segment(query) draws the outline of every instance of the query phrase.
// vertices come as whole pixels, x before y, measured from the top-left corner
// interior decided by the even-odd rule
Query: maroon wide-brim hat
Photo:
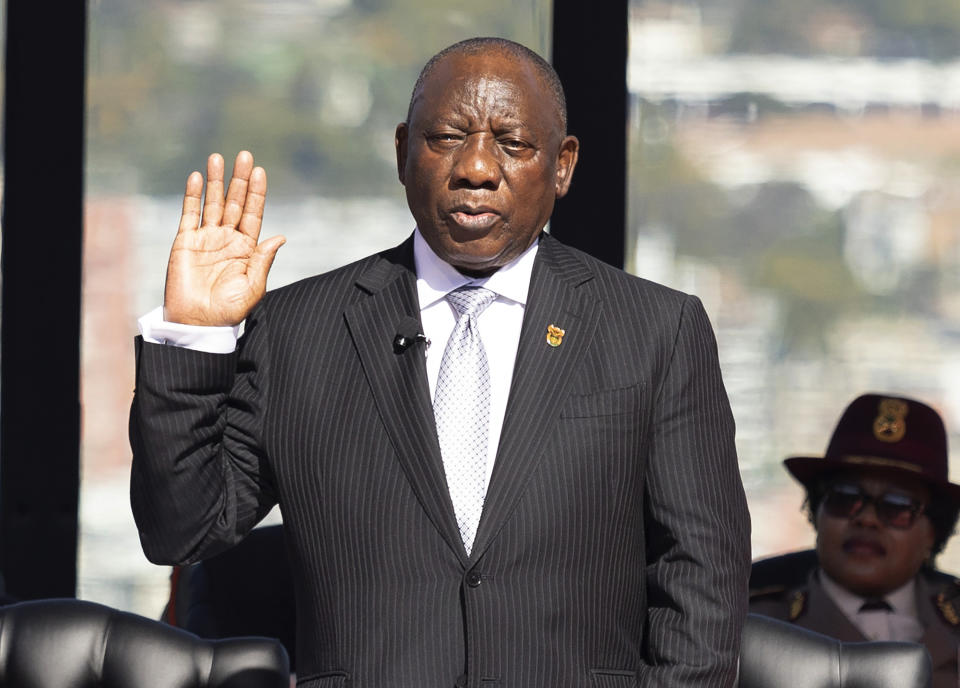
[[[938,493],[956,503],[960,503],[960,485],[949,483],[947,437],[942,419],[935,410],[923,403],[909,398],[870,394],[866,394],[855,399],[845,410],[836,427],[823,457],[796,456],[786,459],[784,463],[788,471],[807,488],[819,478],[833,472],[861,467],[881,468],[922,479]]]

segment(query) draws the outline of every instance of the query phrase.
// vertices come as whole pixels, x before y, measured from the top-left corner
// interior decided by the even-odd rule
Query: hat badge
[[[873,431],[875,438],[883,442],[892,443],[900,441],[906,433],[906,425],[905,418],[909,409],[907,403],[898,399],[884,399],[879,403],[878,414],[873,423]]]

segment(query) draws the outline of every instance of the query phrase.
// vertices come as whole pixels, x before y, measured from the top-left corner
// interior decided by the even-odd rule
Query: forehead
[[[497,52],[487,52],[477,54],[449,55],[433,67],[414,96],[411,119],[425,118],[430,119],[452,113],[458,113],[486,117],[493,115],[518,118],[525,121],[540,120],[543,125],[559,128],[559,117],[550,92],[535,68],[526,60]]]

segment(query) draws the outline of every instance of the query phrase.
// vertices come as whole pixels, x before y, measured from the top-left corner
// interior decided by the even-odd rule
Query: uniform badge
[[[552,347],[559,347],[565,334],[565,330],[550,324],[547,329],[546,342]]]
[[[789,621],[794,622],[802,615],[806,607],[807,597],[805,590],[797,590],[792,596],[789,602],[788,617]]]
[[[873,431],[875,438],[883,442],[892,443],[900,441],[904,437],[906,430],[905,418],[909,409],[907,403],[901,400],[893,399],[884,399],[879,403],[878,414],[873,423]]]
[[[955,627],[960,626],[960,611],[958,611],[958,603],[960,603],[960,581],[955,580],[933,598],[935,605],[942,619],[949,625]]]

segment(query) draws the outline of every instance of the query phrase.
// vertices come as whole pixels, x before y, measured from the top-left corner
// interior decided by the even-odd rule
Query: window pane
[[[273,288],[401,242],[413,228],[396,175],[392,132],[405,115],[415,75],[429,56],[450,43],[474,35],[501,35],[547,54],[551,5],[545,0],[470,2],[466,0],[192,0],[132,3],[127,0],[91,0],[90,13],[83,359],[84,417],[80,576],[80,595],[156,617],[165,599],[167,569],[148,565],[140,550],[128,503],[129,449],[126,438],[126,418],[133,386],[132,342],[136,317],[161,304],[166,258],[177,226],[183,184],[190,170],[204,170],[207,153],[219,151],[230,161],[240,149],[249,149],[268,172],[270,186],[263,235],[285,234],[287,241],[270,274]]]
[[[823,455],[834,425],[846,404],[861,392],[882,391],[917,397],[939,408],[951,433],[954,469],[960,468],[960,387],[960,290],[960,165],[960,6],[953,0],[881,3],[864,0],[712,0],[673,2],[632,1],[629,82],[632,97],[628,258],[631,271],[700,295],[716,326],[722,366],[737,422],[739,453],[753,516],[755,556],[810,545],[814,534],[800,511],[802,493],[780,464],[789,455]],[[944,567],[960,570],[957,544],[940,561]]]

